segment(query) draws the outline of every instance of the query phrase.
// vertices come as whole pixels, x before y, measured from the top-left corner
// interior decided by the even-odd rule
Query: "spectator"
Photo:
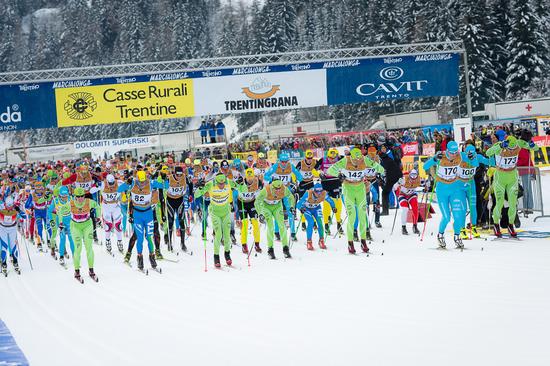
[[[210,142],[213,143],[217,142],[216,141],[216,127],[215,123],[211,118],[208,123],[208,130],[210,138]]]
[[[222,142],[224,141],[225,131],[225,126],[221,119],[219,119],[216,125],[217,138],[216,141],[218,142]]]
[[[533,212],[533,194],[531,186],[531,179],[534,179],[535,174],[534,165],[531,159],[531,155],[529,150],[522,148],[519,153],[518,158],[518,172],[520,176],[521,180],[521,184],[524,190],[523,198],[523,211],[525,215]],[[525,129],[521,131],[520,139],[526,142],[530,142],[533,136],[530,130]]]
[[[208,132],[208,128],[207,124],[205,120],[204,119],[201,123],[201,125],[199,128],[201,138],[201,142],[202,144],[206,144],[208,141],[207,136]]]

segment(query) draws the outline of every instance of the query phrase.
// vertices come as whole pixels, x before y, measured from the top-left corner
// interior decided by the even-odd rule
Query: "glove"
[[[344,181],[345,179],[345,175],[343,173],[339,173],[338,178],[341,180],[339,181]]]
[[[335,215],[337,213],[337,209],[338,208],[334,207],[333,206],[332,211]]]
[[[441,159],[443,155],[444,154],[440,151],[439,151],[435,154],[434,159],[436,161],[437,161]]]
[[[295,207],[291,207],[289,210],[290,213],[294,216],[296,216],[296,211]]]
[[[236,183],[240,185],[241,184],[245,181],[244,180],[242,176],[240,176],[236,179]]]
[[[531,140],[529,143],[529,146],[531,149],[535,147],[537,145],[534,143],[535,142]]]
[[[323,172],[319,172],[319,177],[320,179],[324,179],[326,178],[326,174]]]
[[[161,217],[162,222],[166,222],[166,217],[167,216],[163,215]]]
[[[509,142],[506,140],[505,140],[501,142],[501,147],[503,148],[507,148],[509,146]]]
[[[128,222],[131,224],[133,224],[134,221],[133,216],[129,216],[128,218]]]
[[[300,210],[301,214],[305,214],[306,210],[303,206],[301,209],[300,207]]]
[[[133,180],[133,178],[132,177],[128,177],[126,181],[127,184],[130,185],[132,184]]]
[[[197,183],[197,187],[199,188],[203,188],[205,186],[205,182],[204,179],[201,178]]]
[[[49,223],[51,228],[55,227],[55,221],[54,220],[50,220],[50,222]]]
[[[260,214],[258,217],[259,221],[261,224],[265,224],[265,218],[263,214]]]
[[[64,230],[64,224],[61,222],[60,222],[58,227],[59,227],[60,230]]]
[[[472,160],[475,156],[474,152],[470,151],[467,155],[468,159]]]

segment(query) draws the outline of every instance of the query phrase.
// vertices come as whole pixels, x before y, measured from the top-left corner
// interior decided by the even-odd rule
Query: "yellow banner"
[[[187,117],[194,116],[193,79],[119,84],[115,84],[70,88],[59,88],[55,90],[57,119],[58,127],[64,127],[153,120]]]

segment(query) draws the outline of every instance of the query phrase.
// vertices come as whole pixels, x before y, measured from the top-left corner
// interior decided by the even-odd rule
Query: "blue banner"
[[[387,100],[442,96],[453,96],[458,95],[459,87],[458,79],[459,65],[459,54],[440,54],[379,58],[361,60],[360,65],[327,69],[327,89],[328,105],[334,105],[367,102],[379,102]]]
[[[0,87],[0,132],[57,127],[57,121],[55,107],[55,97],[54,90],[51,83],[39,83],[35,84],[5,85]]]

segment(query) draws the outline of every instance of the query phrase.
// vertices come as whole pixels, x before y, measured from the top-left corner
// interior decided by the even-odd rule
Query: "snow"
[[[60,8],[41,8],[30,14],[23,17],[21,25],[23,34],[28,34],[30,33],[32,22],[38,27],[43,27],[48,24],[52,24],[56,23],[60,21]]]
[[[72,279],[72,269],[64,270],[45,254],[40,254],[30,247],[34,271],[30,270],[23,245],[21,258],[23,274],[0,279],[0,315],[32,365],[163,365],[186,364],[260,365],[406,365],[548,365],[550,361],[547,333],[550,328],[550,275],[548,239],[524,239],[520,241],[465,241],[467,250],[436,251],[435,232],[440,215],[429,221],[424,242],[413,236],[404,237],[397,231],[390,237],[393,211],[382,219],[383,229],[373,229],[372,255],[347,255],[345,239],[327,238],[328,252],[305,250],[303,231],[298,231],[299,241],[292,248],[293,260],[283,260],[280,243],[275,243],[277,262],[266,258],[265,230],[262,225],[262,254],[251,257],[251,267],[247,266],[246,256],[235,246],[231,254],[238,269],[223,271],[212,269],[212,239],[207,242],[208,272],[204,272],[204,246],[198,238],[199,228],[195,227],[188,245],[195,255],[179,254],[180,263],[160,262],[164,274],[152,273],[146,276],[122,264],[122,256],[109,257],[103,247],[94,246],[99,283],[92,283],[86,275],[84,286]],[[524,220],[522,229],[546,231],[547,218],[534,223]],[[543,183],[549,184],[550,176],[543,176]],[[550,194],[545,199],[546,207],[550,207]],[[82,263],[87,263],[83,252]]]

